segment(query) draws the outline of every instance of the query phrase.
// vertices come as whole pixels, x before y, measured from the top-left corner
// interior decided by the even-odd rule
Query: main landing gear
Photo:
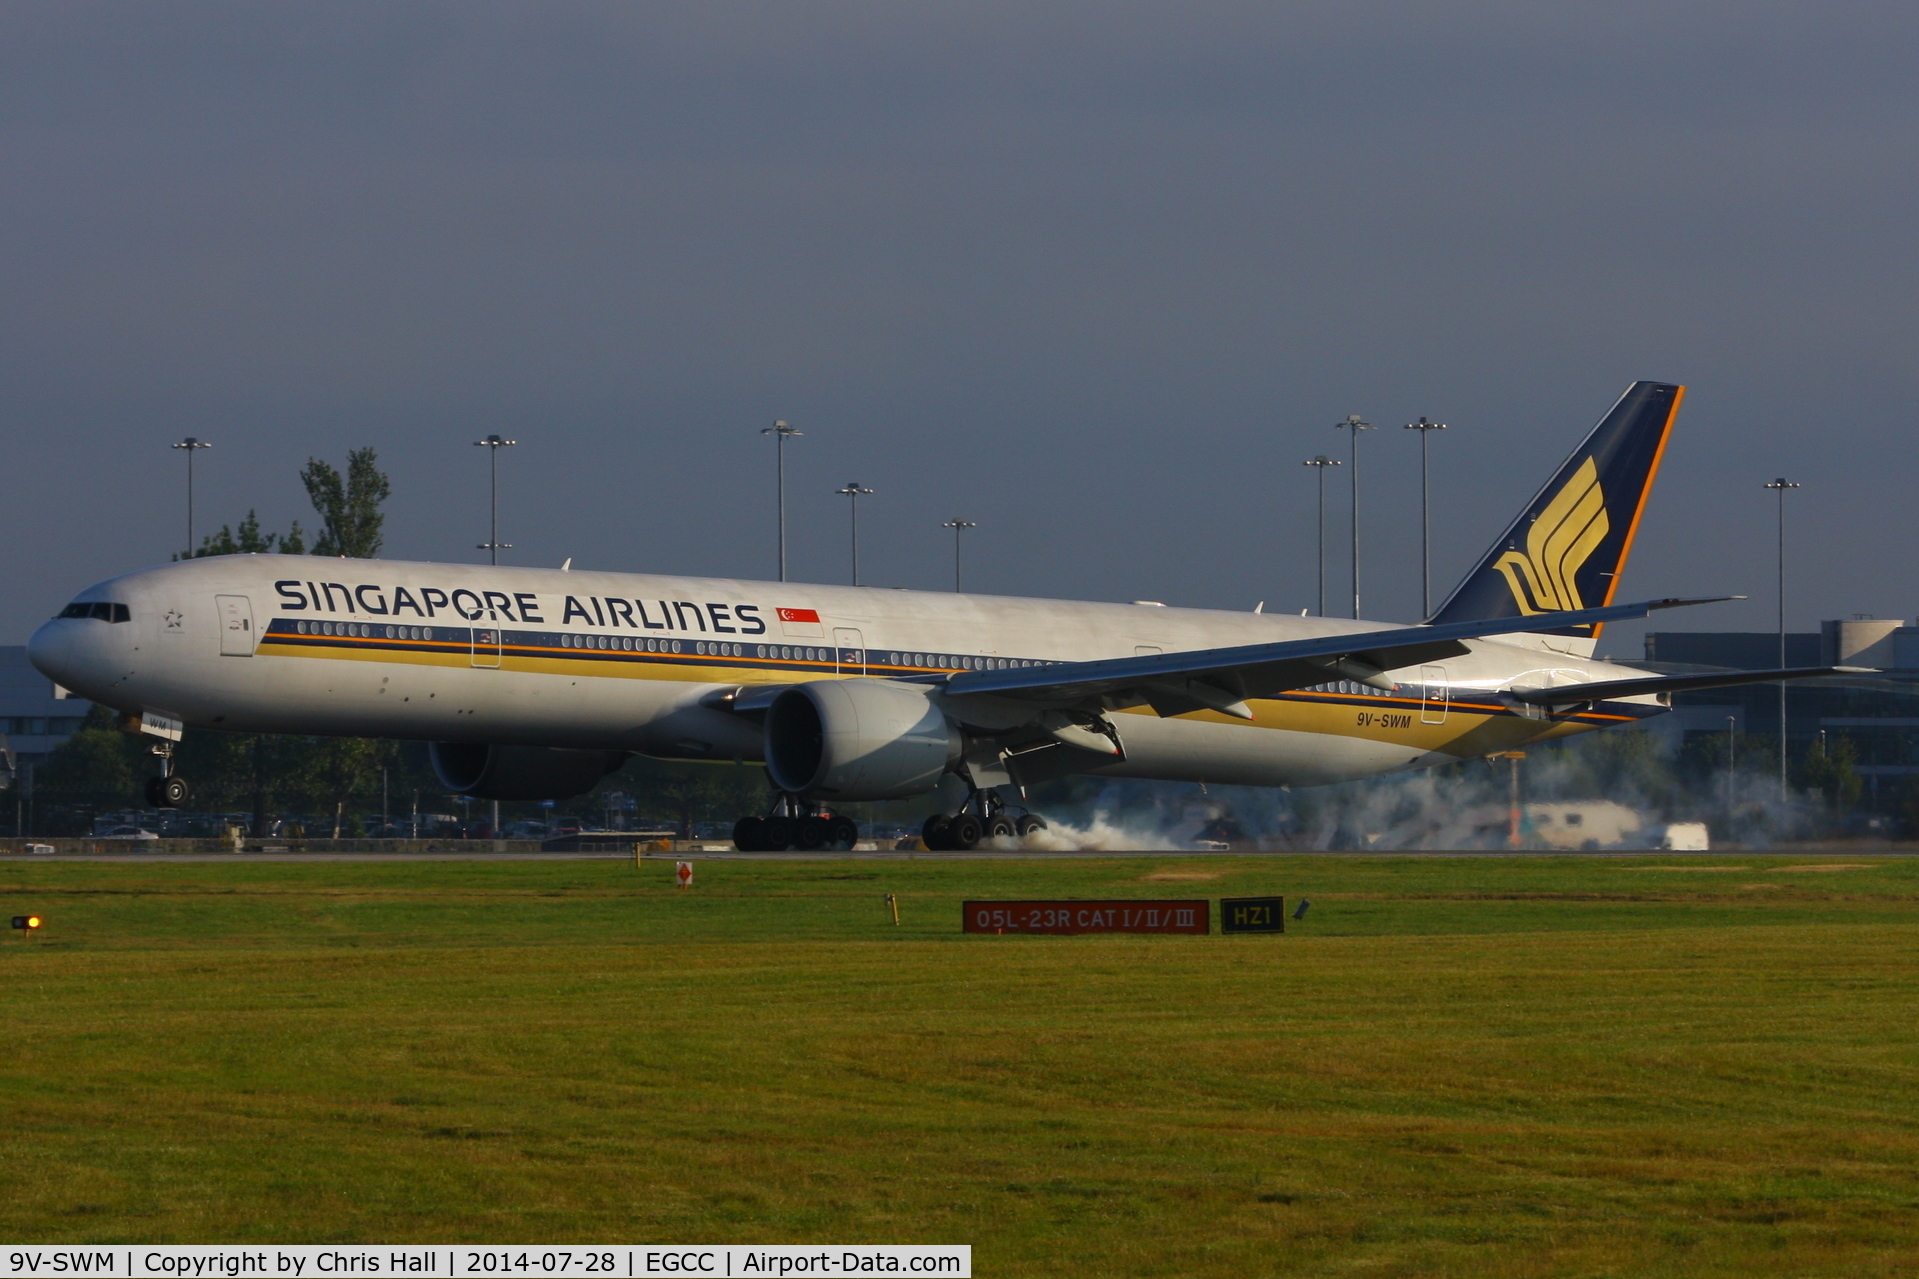
[[[759,852],[798,850],[803,851],[850,850],[859,838],[859,827],[850,817],[835,814],[817,804],[783,793],[776,800],[770,813],[764,817],[748,816],[737,821],[732,839],[738,851]]]
[[[978,847],[982,841],[1004,838],[1024,837],[1047,826],[1044,820],[1030,811],[1013,816],[997,792],[992,790],[977,790],[971,794],[957,814],[936,813],[927,818],[922,830],[922,841],[929,851],[969,851]]]
[[[173,741],[159,741],[150,748],[158,762],[159,774],[148,779],[145,789],[145,796],[150,807],[176,809],[184,807],[191,797],[191,791],[185,780],[173,771]]]

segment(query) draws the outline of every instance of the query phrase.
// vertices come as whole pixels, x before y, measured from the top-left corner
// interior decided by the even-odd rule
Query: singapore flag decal
[[[782,608],[775,609],[784,633],[788,637],[801,638],[823,638],[824,632],[820,617],[816,609]]]

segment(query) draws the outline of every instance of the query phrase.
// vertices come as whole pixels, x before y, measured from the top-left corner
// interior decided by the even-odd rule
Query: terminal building
[[[1823,622],[1818,633],[1786,633],[1784,667],[1840,665],[1875,668],[1880,674],[1825,677],[1786,684],[1786,738],[1789,756],[1800,760],[1823,733],[1829,742],[1844,734],[1856,748],[1867,808],[1884,808],[1909,777],[1919,774],[1919,629],[1899,619],[1856,618]],[[1676,693],[1672,713],[1649,722],[1649,728],[1683,740],[1698,734],[1734,732],[1778,738],[1780,705],[1778,683]],[[1778,632],[1656,632],[1645,635],[1645,666],[1672,674],[1728,669],[1773,669],[1781,666]]]
[[[25,646],[0,646],[0,736],[4,736],[19,762],[30,765],[39,762],[80,729],[92,705],[87,701],[71,697],[29,663]]]
[[[82,727],[92,703],[68,695],[28,662],[25,646],[0,646],[0,742],[12,755],[17,773],[9,777],[4,753],[0,753],[0,828],[17,837],[27,828],[33,769]]]

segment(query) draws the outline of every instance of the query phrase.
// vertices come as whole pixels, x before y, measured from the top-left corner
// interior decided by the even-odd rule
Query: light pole
[[[1317,523],[1318,597],[1317,616],[1325,616],[1325,513],[1324,490],[1325,468],[1340,465],[1339,461],[1322,454],[1305,461],[1303,465],[1314,469],[1317,483]]]
[[[786,439],[803,435],[801,431],[791,427],[783,420],[776,420],[772,426],[761,430],[760,434],[773,436],[776,441],[776,472],[778,539],[778,581],[786,581],[787,567],[783,452]]]
[[[1510,761],[1510,789],[1508,847],[1515,850],[1523,847],[1523,808],[1521,797],[1520,763],[1526,756],[1526,752],[1515,750],[1490,754],[1487,759],[1505,759]]]
[[[961,536],[964,530],[977,527],[976,523],[957,516],[943,523],[942,527],[954,529],[955,538],[955,556],[954,560],[955,582],[954,590],[958,594],[961,590]]]
[[[1421,448],[1422,512],[1422,620],[1430,618],[1432,612],[1430,593],[1430,541],[1428,440],[1431,432],[1447,430],[1446,424],[1432,422],[1423,416],[1415,423],[1406,424],[1405,429],[1420,431]]]
[[[211,448],[211,444],[188,435],[181,442],[175,443],[169,447],[186,451],[187,469],[187,546],[184,558],[193,558],[195,549],[194,540],[194,455],[199,450]]]
[[[1799,483],[1779,477],[1763,486],[1769,490],[1775,491],[1777,496],[1777,585],[1778,665],[1782,670],[1786,665],[1786,637],[1784,615],[1784,498],[1786,490],[1801,487]],[[1788,798],[1787,714],[1787,693],[1785,681],[1778,683],[1779,793],[1782,803]]]
[[[1735,735],[1736,717],[1728,715],[1727,744],[1728,754],[1726,776],[1726,807],[1729,826],[1734,806],[1735,782]]]
[[[851,523],[851,570],[852,584],[856,587],[860,585],[859,563],[859,549],[857,523],[857,504],[859,496],[872,495],[874,490],[862,487],[857,481],[849,481],[846,486],[836,490],[836,494],[848,496],[850,501]]]
[[[1351,512],[1351,542],[1352,616],[1356,619],[1360,617],[1360,525],[1358,442],[1362,431],[1375,428],[1355,414],[1334,425],[1336,429],[1349,430],[1351,438],[1351,481],[1352,489]]]
[[[497,473],[497,458],[499,448],[515,445],[518,441],[504,438],[497,434],[490,434],[482,440],[474,441],[475,447],[487,447],[489,451],[491,480],[490,495],[491,514],[489,543],[478,544],[478,549],[487,549],[490,553],[490,563],[495,566],[498,562],[498,549],[512,549],[512,544],[501,543],[498,538]]]

